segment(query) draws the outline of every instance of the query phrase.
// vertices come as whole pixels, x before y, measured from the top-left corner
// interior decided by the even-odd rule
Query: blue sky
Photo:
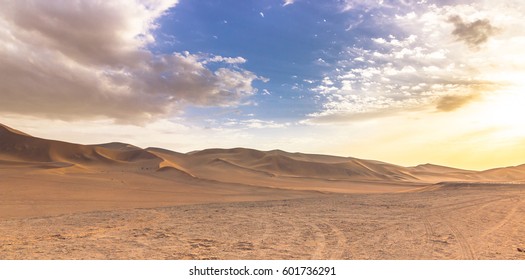
[[[259,80],[256,84],[259,93],[252,99],[259,105],[241,109],[264,119],[287,119],[296,120],[314,111],[316,104],[308,90],[310,86],[305,80],[312,81],[322,79],[323,72],[329,69],[326,65],[319,65],[318,60],[332,61],[341,50],[340,43],[350,43],[353,38],[346,36],[343,23],[347,16],[327,11],[325,7],[321,7],[310,4],[282,6],[281,1],[215,1],[211,3],[204,1],[187,1],[181,3],[159,22],[161,27],[158,31],[159,37],[167,39],[159,51],[165,52],[176,51],[188,51],[192,53],[209,53],[229,57],[242,57],[247,60],[242,67],[268,79],[267,83]]]
[[[242,117],[253,117],[284,121],[297,121],[320,109],[320,103],[317,96],[312,92],[313,84],[320,81],[334,70],[335,65],[344,55],[346,47],[371,47],[369,38],[393,35],[402,35],[401,30],[385,29],[380,21],[375,21],[373,16],[381,16],[385,13],[392,13],[400,11],[401,7],[372,7],[364,6],[345,11],[342,1],[300,1],[284,6],[282,1],[231,1],[182,1],[157,22],[160,27],[155,33],[160,42],[152,49],[163,53],[188,51],[192,53],[214,54],[229,57],[242,57],[247,60],[241,67],[268,79],[266,82],[258,81],[254,83],[258,91],[250,100],[258,106],[246,106],[234,111],[234,116],[223,113],[223,117]],[[212,113],[214,109],[208,111],[188,109],[188,116]],[[210,64],[210,68],[219,66]]]
[[[0,109],[3,123],[38,136],[82,143],[121,141],[145,147],[158,146],[183,152],[214,147],[246,147],[267,150],[275,149],[376,159],[406,165],[429,162],[474,169],[523,163],[525,157],[524,92],[525,5],[519,0],[488,1],[450,0],[344,0],[322,1],[295,0],[239,1],[228,0],[198,1],[183,0],[47,1],[23,1],[5,0],[0,15]]]

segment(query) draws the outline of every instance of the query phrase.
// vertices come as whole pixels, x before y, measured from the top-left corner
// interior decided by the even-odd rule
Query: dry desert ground
[[[37,138],[0,124],[0,259],[375,259],[525,259],[525,165],[481,171],[469,171],[428,164],[411,167],[403,167],[382,162],[342,157],[244,149],[212,149],[182,154],[157,148],[144,149],[121,143],[82,145]]]

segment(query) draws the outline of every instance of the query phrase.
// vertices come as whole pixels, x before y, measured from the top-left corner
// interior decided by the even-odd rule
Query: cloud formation
[[[522,31],[522,10],[509,10],[507,4],[495,5],[485,2],[465,4],[451,2],[428,1],[387,1],[401,5],[378,5],[384,1],[364,0],[346,0],[341,2],[354,11],[366,15],[363,25],[376,31],[375,36],[367,38],[360,38],[338,53],[331,70],[326,71],[323,78],[317,79],[310,88],[320,102],[320,109],[308,115],[308,122],[349,122],[420,111],[429,111],[453,112],[487,95],[500,94],[504,87],[517,83],[516,74],[523,71],[521,56],[516,56],[518,46],[525,47],[525,39]],[[464,43],[471,49],[465,51]],[[357,32],[351,29],[346,32]]]
[[[155,54],[148,50],[149,46],[155,43],[154,33],[157,20],[177,4],[177,0],[68,1],[64,0],[50,1],[39,0],[33,1],[0,0],[0,100],[0,111],[4,112],[70,120],[106,117],[120,122],[144,123],[169,114],[188,104],[200,106],[232,106],[240,103],[242,99],[256,92],[251,83],[260,77],[238,66],[246,61],[243,57],[231,57],[194,55],[187,52],[168,54]],[[221,63],[213,70],[207,67],[208,62]]]
[[[235,120],[237,119],[228,119],[227,121],[223,123],[224,128],[225,127],[232,127],[244,129],[252,129],[275,128],[284,128],[290,126],[290,123],[281,123],[274,121],[269,121],[257,119]]]
[[[293,3],[297,0],[283,0],[283,4],[282,5],[283,7],[288,5],[295,4]]]
[[[477,94],[472,94],[470,95],[449,95],[441,97],[437,102],[436,107],[437,110],[444,112],[449,112],[454,111],[470,103],[479,99],[481,95]]]
[[[487,41],[490,37],[496,33],[496,29],[491,24],[489,20],[485,19],[482,20],[480,19],[470,23],[465,23],[461,17],[457,15],[449,17],[449,22],[454,24],[454,29],[451,33],[456,36],[458,40],[464,41],[468,45],[472,48],[476,48]]]

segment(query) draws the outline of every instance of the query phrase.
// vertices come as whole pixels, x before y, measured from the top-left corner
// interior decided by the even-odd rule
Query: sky
[[[479,170],[525,163],[525,6],[521,0],[481,1],[455,0],[333,0],[321,1],[297,0],[141,0],[87,1],[81,0],[31,1],[0,0],[0,122],[35,136],[85,144],[119,141],[143,147],[161,147],[181,152],[212,148],[238,147],[336,155],[378,160],[406,166],[429,163]]]

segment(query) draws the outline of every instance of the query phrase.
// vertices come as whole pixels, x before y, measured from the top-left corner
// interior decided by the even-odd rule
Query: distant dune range
[[[0,259],[525,259],[525,165],[480,171],[472,171],[427,164],[411,167],[403,167],[378,161],[344,157],[246,149],[211,149],[183,154],[159,148],[144,149],[123,143],[84,145],[42,139],[0,124]]]
[[[404,167],[378,161],[336,156],[290,153],[278,150],[264,151],[243,148],[227,149],[210,149],[183,154],[159,148],[148,148],[144,149],[123,143],[113,143],[94,145],[82,145],[34,137],[4,125],[0,125],[0,136],[1,216],[6,217],[32,216],[45,214],[52,215],[66,213],[121,208],[151,207],[216,202],[255,201],[307,197],[320,193],[381,193],[419,191],[442,182],[491,182],[508,183],[525,181],[525,165],[495,169],[478,172],[427,164],[411,167]]]

